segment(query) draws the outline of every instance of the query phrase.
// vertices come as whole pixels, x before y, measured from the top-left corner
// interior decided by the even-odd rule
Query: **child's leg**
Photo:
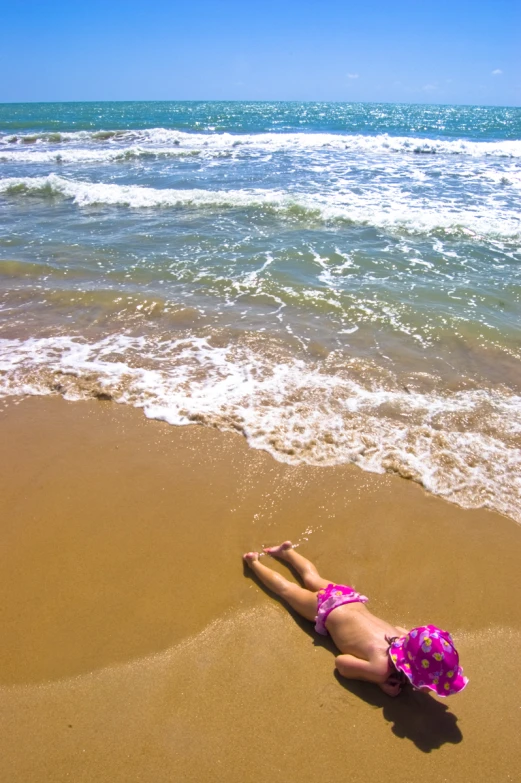
[[[312,622],[317,614],[317,598],[315,593],[301,587],[294,583],[290,582],[281,575],[259,562],[259,554],[256,552],[249,552],[244,555],[244,560],[262,582],[267,587],[282,598],[294,609],[301,615]]]
[[[331,582],[322,578],[313,563],[305,558],[294,550],[291,541],[286,541],[278,546],[265,548],[264,552],[287,562],[297,571],[302,578],[305,585],[308,590],[317,591],[326,587]]]

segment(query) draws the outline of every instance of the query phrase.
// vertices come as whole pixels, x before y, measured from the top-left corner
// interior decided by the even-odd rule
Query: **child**
[[[266,587],[281,597],[302,616],[315,623],[315,630],[322,635],[329,633],[342,654],[337,656],[335,662],[338,673],[346,678],[373,681],[389,696],[397,696],[407,681],[416,689],[434,691],[440,696],[447,696],[461,691],[468,681],[459,665],[459,658],[450,634],[432,625],[418,627],[410,631],[390,624],[370,613],[364,605],[368,599],[350,587],[333,584],[319,575],[316,568],[311,562],[295,551],[291,542],[287,541],[278,546],[265,548],[264,552],[285,561],[296,570],[302,578],[306,589],[289,581],[260,562],[258,552],[245,553],[244,560]]]

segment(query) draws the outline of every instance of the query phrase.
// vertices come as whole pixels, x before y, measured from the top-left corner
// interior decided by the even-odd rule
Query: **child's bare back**
[[[389,696],[397,696],[407,681],[417,688],[434,691],[443,696],[458,692],[468,683],[459,665],[458,656],[449,634],[433,626],[422,626],[410,631],[391,624],[373,615],[364,605],[368,599],[348,586],[334,584],[321,577],[313,563],[295,551],[291,542],[287,541],[280,545],[264,549],[265,553],[287,562],[301,577],[304,587],[291,582],[261,563],[257,552],[245,553],[244,559],[263,584],[286,601],[291,607],[308,620],[314,621],[317,633],[329,634],[340,652],[335,661],[338,673],[347,678],[366,680],[375,683]]]

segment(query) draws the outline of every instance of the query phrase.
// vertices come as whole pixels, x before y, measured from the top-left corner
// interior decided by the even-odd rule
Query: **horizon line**
[[[307,99],[303,100],[297,99],[251,99],[246,98],[240,99],[213,99],[209,98],[203,99],[118,99],[56,100],[0,101],[0,106],[32,105],[37,104],[82,104],[89,103],[93,104],[110,103],[205,103],[261,103],[282,104],[286,103],[305,104],[355,104],[426,106],[444,106],[463,107],[521,109],[521,104],[486,104],[458,102],[454,103],[446,102],[428,102],[376,100],[329,100]]]

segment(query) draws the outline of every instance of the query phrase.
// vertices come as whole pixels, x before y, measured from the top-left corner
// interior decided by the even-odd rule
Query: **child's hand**
[[[402,688],[402,684],[398,678],[391,675],[384,683],[380,683],[379,686],[382,690],[385,693],[389,696],[394,697],[398,696],[400,693]]]

